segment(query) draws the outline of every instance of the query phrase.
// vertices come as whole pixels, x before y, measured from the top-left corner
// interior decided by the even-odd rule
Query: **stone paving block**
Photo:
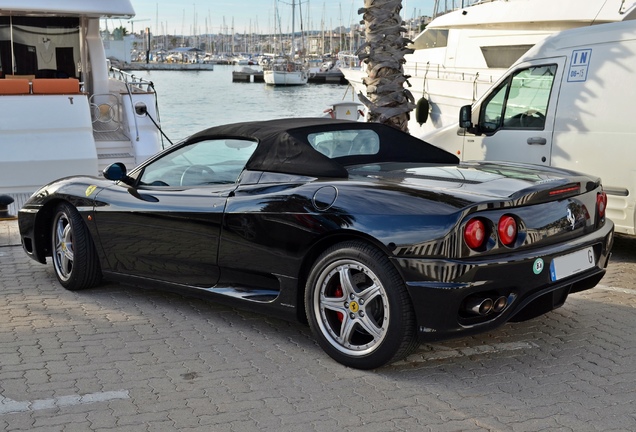
[[[235,412],[229,413],[217,413],[209,415],[202,415],[199,419],[201,425],[206,425],[214,428],[212,430],[216,430],[217,426],[224,425],[230,425],[239,422],[243,421],[243,414]]]
[[[46,425],[44,426],[36,426],[29,428],[29,432],[64,432],[68,429],[66,425]],[[90,430],[88,424],[73,424],[73,430],[79,432],[86,431]]]
[[[109,429],[98,431],[97,432],[140,432],[151,431],[147,424],[142,423],[144,422],[139,422],[135,424],[125,425],[119,425],[113,430]],[[170,421],[165,423],[170,424]],[[169,430],[171,429],[166,429]]]
[[[178,409],[171,409],[168,413],[168,417],[173,423],[175,428],[178,430],[189,427],[194,427],[199,426],[199,420],[194,414],[193,410],[186,408],[182,408]]]

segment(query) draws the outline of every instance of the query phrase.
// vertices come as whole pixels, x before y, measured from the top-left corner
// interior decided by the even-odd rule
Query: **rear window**
[[[309,134],[307,139],[313,148],[323,154],[330,158],[336,158],[346,156],[373,155],[377,154],[380,148],[380,139],[377,133],[372,130],[357,130],[346,130],[328,131]]]

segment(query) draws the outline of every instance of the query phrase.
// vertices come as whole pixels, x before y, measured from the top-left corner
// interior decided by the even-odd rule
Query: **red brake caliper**
[[[334,296],[338,298],[339,298],[343,296],[343,291],[341,286],[339,286],[335,289]],[[342,322],[344,318],[344,314],[341,312],[337,312],[337,316],[340,322]]]

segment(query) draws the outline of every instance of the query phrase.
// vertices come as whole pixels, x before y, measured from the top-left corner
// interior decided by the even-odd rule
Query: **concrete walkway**
[[[17,245],[21,245],[20,239],[17,219],[10,220],[0,220],[0,247],[6,246]]]
[[[143,290],[107,282],[93,289],[76,292],[64,290],[57,281],[51,264],[42,265],[28,258],[20,245],[16,221],[0,221],[0,431],[59,432],[75,431],[116,432],[282,432],[489,431],[636,431],[635,405],[636,305],[636,238],[618,239],[608,273],[597,288],[570,296],[562,308],[528,322],[510,324],[485,334],[423,346],[405,360],[374,371],[355,371],[334,362],[320,349],[306,326],[229,308],[214,302],[161,291]]]

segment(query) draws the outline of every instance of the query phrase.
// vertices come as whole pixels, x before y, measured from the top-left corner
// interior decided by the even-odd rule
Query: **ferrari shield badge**
[[[85,194],[87,197],[91,195],[93,193],[97,186],[93,185],[91,185],[86,189]]]

